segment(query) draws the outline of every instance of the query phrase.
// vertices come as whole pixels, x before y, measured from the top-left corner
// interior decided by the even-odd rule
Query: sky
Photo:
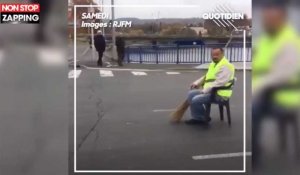
[[[212,12],[217,5],[222,5],[229,6],[235,12],[239,12],[247,14],[247,16],[252,17],[251,0],[115,0],[115,5],[139,5],[139,7],[117,7],[115,9],[115,18],[126,17],[134,17],[144,19],[170,18],[181,18],[202,17],[202,14],[208,12]],[[103,1],[103,5],[110,5],[112,0],[93,0],[99,3]],[[105,7],[104,10],[107,14],[111,12],[111,7]],[[144,5],[146,6],[152,5],[152,7],[140,7]],[[168,7],[170,5],[173,7]]]

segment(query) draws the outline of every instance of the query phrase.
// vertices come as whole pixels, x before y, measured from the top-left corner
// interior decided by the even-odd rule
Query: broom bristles
[[[171,113],[171,122],[177,123],[180,122],[183,117],[183,116],[185,112],[189,106],[189,104],[187,100],[185,100],[182,104],[177,107],[175,111]]]

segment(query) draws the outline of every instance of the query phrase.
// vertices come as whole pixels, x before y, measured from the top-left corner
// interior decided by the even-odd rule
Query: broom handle
[[[183,111],[186,111],[188,109],[189,105],[188,101],[186,100],[180,105],[180,109]]]
[[[171,114],[171,122],[175,122],[176,123],[180,122],[180,121],[182,118],[186,110],[188,109],[189,105],[188,101],[186,99],[182,104],[177,107],[175,111]]]

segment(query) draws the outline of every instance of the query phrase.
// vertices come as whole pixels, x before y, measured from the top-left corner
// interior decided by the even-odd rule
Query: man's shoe
[[[204,125],[208,124],[208,121],[204,121],[193,119],[189,119],[191,120],[186,120],[185,123],[189,125],[203,125],[204,123]]]

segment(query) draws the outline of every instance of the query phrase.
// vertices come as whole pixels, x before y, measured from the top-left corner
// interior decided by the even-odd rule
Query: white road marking
[[[76,70],[76,72],[74,75],[74,70],[72,70],[68,73],[68,77],[69,79],[74,78],[75,75],[77,79],[80,75],[82,71],[80,70]]]
[[[138,76],[144,76],[148,74],[144,72],[136,72],[132,71],[132,74]]]
[[[38,57],[41,64],[45,66],[57,66],[64,65],[65,63],[65,54],[63,50],[52,48],[39,48],[41,49],[37,49]]]
[[[103,77],[113,77],[114,76],[112,72],[113,71],[107,70],[99,70],[100,76]]]
[[[181,73],[179,72],[166,72],[166,74],[171,75],[177,75]]]
[[[171,112],[176,110],[174,109],[157,109],[153,110],[153,112]]]
[[[219,154],[203,155],[192,156],[192,159],[195,160],[199,160],[214,159],[225,158],[240,157],[244,156],[244,153],[242,152],[239,152],[235,153],[229,153]],[[252,152],[246,152],[246,156],[252,156]]]
[[[0,50],[0,64],[1,64],[4,58],[4,51],[2,50]]]

